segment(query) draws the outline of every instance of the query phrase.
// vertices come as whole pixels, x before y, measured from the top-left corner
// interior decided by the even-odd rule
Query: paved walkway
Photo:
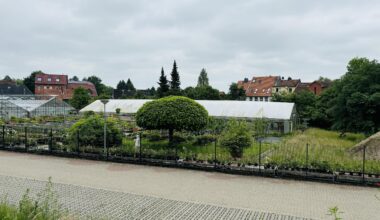
[[[171,219],[219,219],[245,219],[289,219],[294,216],[317,219],[331,219],[327,214],[328,207],[338,206],[343,212],[342,219],[377,219],[380,215],[380,201],[375,197],[380,191],[374,188],[337,185],[246,176],[241,176],[188,170],[102,162],[33,155],[0,151],[0,194],[12,192],[12,198],[17,198],[27,187],[40,189],[50,175],[53,179],[64,204],[73,204],[70,209],[85,215],[92,213],[101,215],[103,213],[114,218],[118,216],[132,216],[136,218]]]
[[[301,218],[270,213],[260,212],[242,209],[223,207],[212,205],[187,202],[133,194],[72,185],[55,183],[52,188],[56,193],[62,206],[75,216],[85,219],[87,218],[116,219],[185,219],[227,219],[238,220],[242,219],[263,220],[306,220],[305,218]],[[30,189],[34,193],[30,195],[34,197],[46,187],[46,182],[15,177],[3,176],[0,175],[0,195],[7,195],[11,203],[16,204],[18,203],[26,189]]]

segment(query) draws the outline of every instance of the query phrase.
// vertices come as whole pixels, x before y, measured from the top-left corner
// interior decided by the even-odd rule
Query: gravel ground
[[[171,215],[174,213],[199,219],[204,219],[208,216],[220,219],[217,213],[225,213],[226,219],[232,219],[227,213],[233,214],[250,215],[268,215],[263,219],[290,219],[285,216],[297,216],[314,219],[332,219],[327,214],[329,207],[338,206],[342,212],[343,220],[379,219],[380,213],[380,202],[376,197],[380,192],[377,188],[360,187],[301,181],[297,181],[249,176],[230,175],[218,173],[136,165],[63,158],[0,151],[0,175],[8,181],[16,181],[12,183],[2,182],[0,186],[0,192],[13,192],[12,197],[23,193],[25,188],[32,185],[38,187],[51,176],[56,186],[66,190],[62,195],[67,204],[78,204],[71,207],[74,212],[82,203],[85,210],[95,210],[83,212],[76,210],[84,215],[91,213],[101,214],[102,212],[111,213],[118,213],[123,216],[126,209],[134,214],[150,212],[159,215],[152,218],[186,218]],[[242,219],[240,215],[234,219]],[[205,216],[195,216],[200,213]]]
[[[306,220],[306,218],[302,218],[269,213],[260,212],[243,209],[231,208],[205,204],[193,203],[140,195],[105,190],[67,184],[60,184],[54,183],[53,189],[64,209],[81,219],[92,218],[117,219],[215,219],[226,219],[279,220]],[[16,204],[21,198],[26,189],[30,189],[32,197],[37,197],[37,193],[42,191],[46,185],[45,181],[32,180],[23,178],[4,176],[0,176],[0,196],[6,196],[11,203]]]

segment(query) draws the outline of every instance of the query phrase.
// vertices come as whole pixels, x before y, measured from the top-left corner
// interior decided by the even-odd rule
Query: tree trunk
[[[169,146],[172,147],[173,145],[173,139],[174,129],[170,128],[169,131]]]

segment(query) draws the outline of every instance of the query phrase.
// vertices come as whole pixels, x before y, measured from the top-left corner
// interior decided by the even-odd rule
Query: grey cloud
[[[215,0],[211,1],[189,0],[178,1],[166,0],[155,1],[151,0],[133,1],[113,0],[109,1],[91,0],[73,0],[57,1],[39,0],[35,1],[19,0],[10,1],[0,0],[0,30],[0,75],[8,74],[19,78],[24,77],[34,70],[41,70],[52,73],[65,73],[82,77],[95,74],[103,78],[105,83],[115,86],[120,79],[130,78],[138,88],[155,87],[162,65],[168,75],[174,58],[178,63],[183,87],[195,84],[201,68],[205,67],[209,73],[210,82],[219,89],[227,90],[229,84],[242,78],[268,74],[290,76],[308,81],[315,79],[321,75],[337,79],[344,73],[347,62],[355,56],[364,56],[374,59],[379,57],[380,29],[380,1],[311,1],[293,0],[279,1],[271,0],[241,1]]]

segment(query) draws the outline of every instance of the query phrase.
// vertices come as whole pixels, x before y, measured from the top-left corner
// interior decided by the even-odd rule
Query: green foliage
[[[41,74],[39,73],[43,74],[43,72],[39,70],[40,71],[35,71],[31,73],[28,77],[24,78],[23,82],[26,87],[33,93],[35,92],[35,78],[36,74]]]
[[[333,207],[329,208],[329,215],[333,217],[334,219],[335,220],[342,220],[342,218],[340,216],[341,212],[342,213],[336,205],[335,207]]]
[[[91,115],[76,122],[69,130],[69,137],[72,142],[76,143],[77,136],[77,132],[79,132],[80,138],[80,144],[93,147],[103,147],[104,139],[104,120],[101,116],[97,115]],[[120,126],[117,122],[117,120],[111,117],[107,117],[107,146],[116,146],[121,144],[123,136]]]
[[[301,120],[306,119],[310,120],[313,116],[314,113],[315,115],[317,97],[312,92],[308,91],[303,91],[299,93],[295,93],[275,94],[273,97],[273,101],[278,102],[291,102],[295,103],[296,107],[297,114],[298,116]]]
[[[101,96],[101,98],[109,98],[111,97],[113,92],[113,88],[105,85],[103,84],[101,79],[98,77],[94,75],[87,78],[83,78],[83,81],[87,81],[93,83],[97,91],[98,96]]]
[[[68,80],[72,81],[79,81],[79,78],[77,76],[74,76]]]
[[[200,76],[199,74],[198,80],[197,87],[208,86],[209,86],[209,81],[206,70],[203,68],[201,71]]]
[[[138,111],[136,115],[136,119],[137,125],[143,128],[148,129],[169,129],[169,138],[171,139],[173,135],[173,130],[178,130],[197,131],[202,129],[206,127],[208,119],[208,114],[204,107],[189,98],[177,96],[171,96],[145,103]]]
[[[161,73],[158,84],[159,84],[159,86],[157,90],[157,94],[159,98],[161,98],[168,95],[169,89],[169,83],[165,74],[164,75],[164,70],[162,66]]]
[[[183,91],[183,95],[192,99],[201,100],[220,100],[220,94],[219,90],[215,89],[210,86],[198,86],[196,87],[188,87]]]
[[[200,146],[204,146],[213,142],[217,139],[216,138],[214,135],[208,134],[202,134],[204,135],[200,135],[195,138],[194,146],[195,145]]]
[[[334,97],[331,103],[332,107],[329,109],[329,113],[333,116],[333,128],[343,131],[350,131],[372,133],[380,130],[380,64],[375,60],[371,61],[365,58],[353,58],[348,65],[346,74],[334,84],[335,88]]]
[[[136,90],[133,84],[129,78],[126,83],[124,80],[119,81],[115,90],[114,93],[115,98],[123,98],[132,97],[136,94]]]
[[[34,201],[29,194],[29,190],[27,190],[20,201],[18,206],[10,205],[5,198],[0,203],[0,219],[7,220],[15,220],[13,219],[22,220],[28,220],[32,219],[37,220],[56,220],[63,219],[67,218],[67,214],[61,207],[53,190],[52,185],[50,177],[45,189],[38,195],[38,199]]]
[[[232,83],[229,88],[228,98],[231,100],[245,100],[246,95],[244,89],[239,87],[237,84],[238,83]]]
[[[170,88],[169,93],[172,95],[180,95],[181,93],[180,84],[180,77],[179,75],[177,66],[176,61],[174,61],[173,66],[173,68],[171,74]]]
[[[226,129],[223,132],[221,136],[221,145],[228,148],[229,151],[232,157],[237,158],[241,158],[243,155],[243,149],[249,147],[252,143],[252,138],[249,132],[248,124],[244,121],[230,120],[227,125]]]
[[[74,91],[72,99],[71,98],[70,103],[75,109],[79,110],[81,109],[90,103],[91,97],[87,89],[80,87],[78,89],[77,87]]]

